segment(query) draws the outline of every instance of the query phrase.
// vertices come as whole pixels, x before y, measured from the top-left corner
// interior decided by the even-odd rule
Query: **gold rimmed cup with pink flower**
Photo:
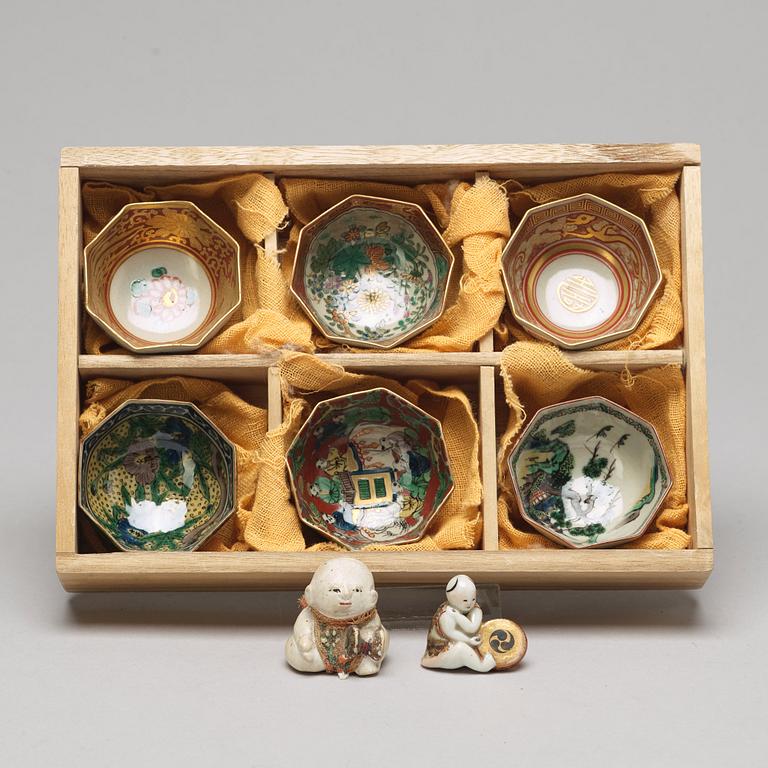
[[[86,247],[84,253],[85,303],[88,313],[117,343],[133,352],[142,353],[191,351],[200,347],[219,331],[241,303],[239,246],[236,240],[192,203],[185,200],[127,204]]]

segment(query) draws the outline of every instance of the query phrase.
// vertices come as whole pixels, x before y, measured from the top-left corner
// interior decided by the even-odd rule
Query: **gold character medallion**
[[[592,309],[597,303],[599,296],[597,288],[594,283],[588,276],[580,274],[573,274],[560,283],[557,289],[558,298],[563,307],[572,312],[581,313]]]

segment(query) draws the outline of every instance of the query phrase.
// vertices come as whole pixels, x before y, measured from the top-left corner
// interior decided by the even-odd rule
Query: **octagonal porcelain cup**
[[[440,421],[384,387],[343,395],[319,402],[299,431],[287,453],[286,462],[298,511],[302,521],[328,538],[354,550],[373,544],[402,544],[419,540],[454,488]]]
[[[355,346],[388,349],[395,347],[425,330],[441,316],[444,310],[454,257],[437,229],[419,205],[355,194],[337,204],[303,227],[299,236],[291,285],[292,292],[312,321],[330,341]]]
[[[192,203],[185,200],[127,204],[86,247],[84,252],[85,304],[88,313],[118,344],[135,353],[182,352],[195,350],[212,338],[235,312],[241,301],[239,246],[236,240]]]

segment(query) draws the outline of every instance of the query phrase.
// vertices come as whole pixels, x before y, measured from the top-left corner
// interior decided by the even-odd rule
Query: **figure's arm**
[[[361,627],[361,634],[365,639],[369,639],[378,633],[386,640],[388,633],[386,629],[382,624],[378,613],[376,613],[373,618]]]
[[[381,657],[387,653],[389,645],[389,637],[387,629],[382,624],[379,616],[377,612],[373,618],[361,627],[360,634],[362,640],[368,643],[372,643],[377,636],[380,644]]]
[[[361,631],[373,631],[378,628],[382,626],[380,618],[377,612],[373,617],[361,627]]]
[[[470,635],[473,635],[477,633],[480,627],[482,620],[482,611],[478,606],[474,606],[465,616],[458,612],[455,613],[455,620],[457,625],[461,630]]]
[[[440,617],[439,622],[440,629],[447,638],[452,641],[465,643],[474,646],[479,645],[480,640],[479,636],[473,634],[472,626],[466,618],[457,611],[449,609],[444,611]]]
[[[483,615],[482,609],[476,604],[468,613],[466,618],[468,619],[472,627],[471,632],[474,634],[478,632],[482,623]]]
[[[294,624],[293,632],[297,647],[302,654],[305,655],[311,652],[314,646],[314,642],[313,619],[310,608],[306,607],[301,611]]]

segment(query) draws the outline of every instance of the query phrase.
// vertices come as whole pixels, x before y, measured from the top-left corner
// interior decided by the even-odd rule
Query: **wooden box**
[[[279,355],[83,355],[80,342],[82,237],[81,184],[88,179],[142,185],[179,180],[198,180],[251,170],[284,176],[359,178],[414,183],[462,178],[469,181],[484,173],[527,182],[559,179],[608,172],[655,172],[681,169],[683,291],[685,322],[683,349],[651,351],[588,351],[568,354],[574,362],[587,368],[621,370],[627,362],[632,370],[671,363],[684,365],[687,400],[687,471],[692,547],[679,551],[615,549],[578,551],[561,549],[499,551],[496,495],[496,390],[500,355],[487,337],[470,353],[419,353],[327,354],[328,358],[353,370],[377,372],[396,378],[416,375],[465,382],[475,401],[481,432],[484,533],[481,550],[430,552],[371,552],[358,555],[373,569],[378,584],[439,584],[461,571],[480,581],[521,588],[696,588],[705,582],[713,566],[708,458],[699,150],[697,145],[543,145],[219,148],[67,148],[62,151],[60,177],[58,430],[56,568],[66,590],[182,590],[300,588],[327,554],[254,552],[232,553],[80,553],[77,544],[77,501],[78,419],[83,381],[100,375],[136,379],[179,373],[232,382],[258,384],[265,388],[271,428],[281,422],[280,376],[274,365]],[[266,249],[277,248],[275,239],[264,244]]]

